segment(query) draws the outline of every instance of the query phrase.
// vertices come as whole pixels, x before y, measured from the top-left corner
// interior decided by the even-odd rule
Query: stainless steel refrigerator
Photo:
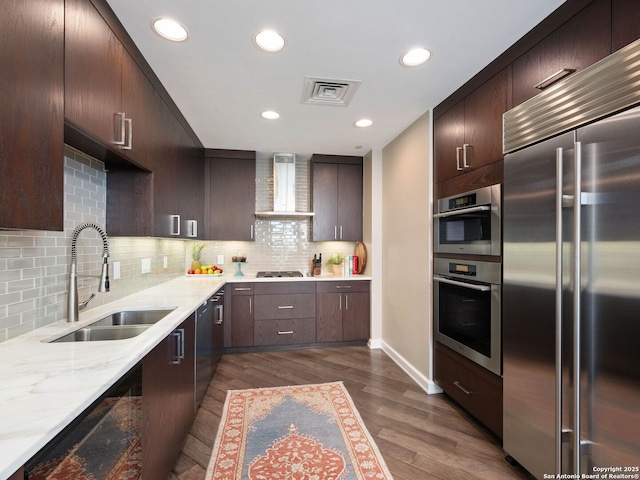
[[[505,156],[503,215],[503,335],[504,451],[540,480],[561,473],[604,477],[607,467],[634,479],[640,465],[640,108],[622,109],[622,113],[607,113],[620,108],[627,91],[636,96],[639,67],[635,67],[628,87],[615,92],[616,103],[590,113],[585,99],[598,103],[621,70],[614,60],[558,88],[505,117],[505,151],[514,150]],[[562,123],[563,113],[573,109],[575,119],[546,130],[548,124]],[[640,43],[625,52],[638,62],[640,58]],[[511,135],[520,128],[521,138],[509,146]],[[578,127],[566,130],[569,123]],[[592,118],[605,112],[604,118]]]

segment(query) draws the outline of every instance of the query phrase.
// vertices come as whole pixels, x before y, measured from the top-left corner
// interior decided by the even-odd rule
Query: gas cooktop
[[[289,277],[303,277],[302,273],[298,271],[262,271],[257,273],[257,278],[268,278]]]

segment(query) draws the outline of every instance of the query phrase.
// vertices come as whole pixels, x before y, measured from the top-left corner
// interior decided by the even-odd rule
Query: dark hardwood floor
[[[269,352],[224,355],[200,408],[172,476],[172,480],[203,480],[218,426],[227,390],[286,385],[343,381],[396,480],[440,479],[445,480],[499,480],[530,479],[529,475],[506,462],[499,441],[465,413],[444,395],[428,395],[413,382],[384,352],[363,347],[343,347],[322,349]]]

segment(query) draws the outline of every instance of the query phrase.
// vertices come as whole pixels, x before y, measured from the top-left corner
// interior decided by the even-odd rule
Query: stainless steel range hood
[[[294,153],[275,153],[273,156],[273,210],[256,212],[256,216],[269,217],[309,217],[314,215],[313,212],[300,212],[296,211],[296,169],[295,165],[296,157]]]

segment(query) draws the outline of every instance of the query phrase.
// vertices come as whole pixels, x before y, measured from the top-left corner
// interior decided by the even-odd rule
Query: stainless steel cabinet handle
[[[343,237],[343,228],[341,225],[339,228],[339,233],[340,233],[339,237],[342,241]]]
[[[184,328],[180,329],[176,329],[171,335],[176,339],[176,354],[175,358],[171,363],[177,365],[185,358],[185,352],[184,345],[185,347],[184,338]]]
[[[348,310],[348,294],[345,294],[345,311]]]
[[[128,127],[127,129],[128,133],[128,141],[127,141],[125,145],[124,143],[123,150],[132,150],[132,119],[124,117],[124,123],[129,126]]]
[[[485,205],[483,206],[473,207],[442,213],[438,213],[433,215],[434,218],[441,218],[472,213],[483,211],[487,211],[491,209],[491,207]]]
[[[462,386],[460,385],[459,381],[454,381],[453,384],[467,395],[471,395],[473,393]]]
[[[252,225],[254,224],[250,225],[250,237],[253,241],[254,237],[254,225]]]
[[[278,335],[289,335],[294,333],[294,331],[277,331]]]
[[[119,126],[120,139],[114,141],[115,146],[116,145],[125,145],[125,113],[123,112],[116,112],[115,115],[116,117],[120,117]],[[118,127],[115,128],[118,130]]]
[[[540,82],[533,87],[537,89],[543,90],[568,75],[576,71],[576,69],[564,68],[554,73]]]
[[[470,145],[468,144],[463,144],[462,151],[463,149],[463,168],[470,168],[470,166],[467,161],[467,150]]]
[[[337,226],[334,226],[334,239],[336,240],[338,239],[337,232]]]
[[[180,215],[171,215],[169,216],[170,222],[170,235],[175,236],[179,236],[180,234]]]
[[[351,285],[337,285],[336,288],[339,289],[350,289],[351,287]]]
[[[462,151],[462,147],[456,147],[456,167],[457,171],[462,171],[463,169],[460,164],[460,152]]]
[[[253,288],[249,287],[236,287],[235,286],[234,291],[249,291]]]
[[[249,312],[251,315],[252,311],[252,299],[253,298],[249,297]]]
[[[339,297],[339,309],[341,312],[342,308],[342,294],[340,294]]]
[[[198,224],[197,220],[187,220],[187,236],[190,237],[197,237],[198,235]]]
[[[279,308],[277,309],[292,309],[295,307],[292,305],[282,305],[277,307]]]
[[[215,324],[218,325],[222,324],[224,319],[223,310],[223,305],[217,305],[214,310],[215,312]]]
[[[461,287],[483,292],[487,292],[491,290],[490,286],[483,285],[479,285],[468,283],[458,281],[443,277],[434,275],[433,279],[434,281],[448,284]]]

